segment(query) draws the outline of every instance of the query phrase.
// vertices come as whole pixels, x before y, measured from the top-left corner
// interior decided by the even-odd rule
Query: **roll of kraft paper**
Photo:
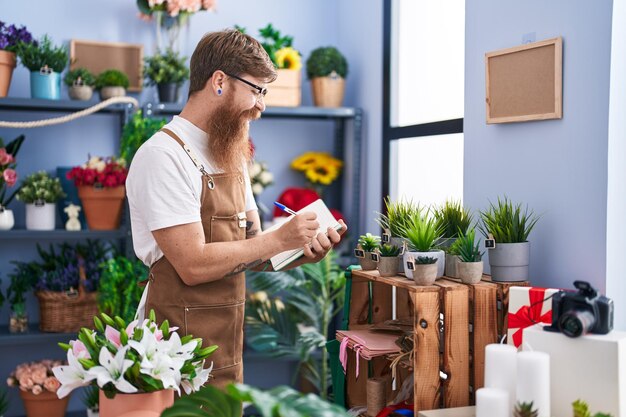
[[[383,377],[377,377],[373,378],[368,378],[366,387],[367,395],[367,417],[376,417],[381,410],[386,406],[386,388],[388,379]]]

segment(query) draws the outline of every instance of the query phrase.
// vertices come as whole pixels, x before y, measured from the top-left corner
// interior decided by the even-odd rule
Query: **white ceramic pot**
[[[481,281],[483,271],[483,261],[473,262],[464,262],[460,261],[456,264],[458,275],[462,282],[466,284],[475,284]]]
[[[436,278],[440,278],[444,275],[445,263],[445,252],[441,250],[433,250],[435,251],[423,252],[407,251],[403,256],[404,271],[407,278],[413,278],[413,272],[406,267],[406,264],[409,256],[412,256],[415,260],[419,257],[432,257],[437,258],[437,274]]]
[[[6,209],[0,206],[0,230],[9,230],[13,228],[14,224],[14,218],[13,211],[9,209]]]
[[[56,204],[52,203],[46,203],[42,204],[26,204],[26,230],[55,230],[56,208]]]

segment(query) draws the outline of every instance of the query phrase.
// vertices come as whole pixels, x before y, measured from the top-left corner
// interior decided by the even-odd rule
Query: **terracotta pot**
[[[24,404],[27,417],[64,417],[70,396],[69,395],[62,399],[58,399],[57,394],[45,390],[36,396],[30,391],[24,391],[20,390],[19,392]]]
[[[317,77],[311,79],[311,83],[314,105],[320,107],[340,107],[343,101],[345,86],[345,82],[344,78],[337,76]]]
[[[381,256],[378,265],[378,269],[381,277],[388,277],[397,275],[398,271],[398,257],[396,256],[385,257]]]
[[[106,87],[102,87],[100,90],[100,94],[101,100],[105,100],[114,97],[124,96],[126,95],[126,91],[123,87],[113,86],[110,86]]]
[[[119,228],[124,202],[125,192],[125,186],[120,186],[113,188],[98,188],[91,186],[78,186],[78,193],[81,201],[89,229],[96,230],[114,230]]]
[[[102,390],[99,391],[99,413],[100,417],[122,417],[126,416],[145,417],[158,417],[167,408],[171,407],[174,402],[174,390],[164,390],[148,393],[122,394],[118,393],[111,399],[107,398]]]
[[[15,53],[2,50],[0,52],[0,97],[6,97],[9,89],[13,71],[16,65],[16,57]]]
[[[483,270],[483,261],[473,262],[465,262],[459,261],[457,264],[457,272],[459,277],[463,283],[468,284],[475,284],[481,281]]]

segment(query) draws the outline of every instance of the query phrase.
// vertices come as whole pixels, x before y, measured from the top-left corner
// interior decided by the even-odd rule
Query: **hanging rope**
[[[138,102],[135,98],[127,96],[119,96],[110,98],[92,106],[74,113],[63,116],[41,120],[25,122],[14,122],[0,121],[0,127],[9,128],[32,128],[55,125],[65,123],[97,112],[104,108],[114,104],[122,103],[131,104],[135,107],[139,106]]]

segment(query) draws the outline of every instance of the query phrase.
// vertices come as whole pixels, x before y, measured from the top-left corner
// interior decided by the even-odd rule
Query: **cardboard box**
[[[523,337],[523,329],[539,323],[551,324],[552,316],[552,295],[560,291],[559,289],[532,287],[511,287],[509,293],[507,343],[515,346],[520,350],[522,349]]]
[[[609,413],[614,417],[626,417],[626,332],[613,331],[606,335],[587,335],[576,338],[570,338],[560,333],[544,331],[541,324],[524,329],[524,349],[545,352],[550,355],[550,374],[551,408],[552,415],[556,417],[572,417],[572,403],[578,399],[588,402],[592,415],[598,412]]]

